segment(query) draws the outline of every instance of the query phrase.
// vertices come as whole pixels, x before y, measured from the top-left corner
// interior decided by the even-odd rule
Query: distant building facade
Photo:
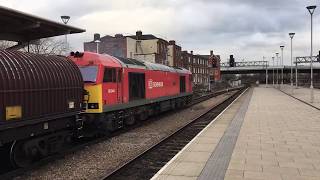
[[[171,66],[179,67],[183,67],[183,65],[181,59],[181,47],[177,45],[175,41],[171,40],[170,42],[169,40],[168,51],[168,65]]]
[[[130,39],[130,43],[128,45],[128,49],[130,53],[130,58],[133,58],[145,61],[162,64],[168,65],[167,49],[168,43],[167,41],[150,34],[143,35],[141,31],[137,31],[135,36],[127,36],[128,39]]]
[[[84,51],[97,52],[97,46],[98,48],[98,53],[103,54],[110,54],[115,56],[126,57],[127,55],[127,38],[124,36],[120,34],[116,34],[114,37],[112,36],[107,35],[103,37],[100,38],[100,42],[98,43],[93,41],[84,43]]]
[[[212,50],[211,52],[210,50],[210,55],[194,55],[192,50],[189,54],[187,51],[182,51],[181,56],[181,62],[180,67],[183,67],[189,70],[193,73],[193,81],[194,85],[201,85],[199,84],[205,85],[209,85],[209,82],[213,82],[220,81],[221,77],[220,68],[220,56],[218,55],[214,55]]]
[[[212,49],[210,52],[210,55],[202,55],[203,57],[208,58],[209,62],[208,66],[209,68],[209,72],[210,79],[211,83],[212,81],[216,82],[221,80],[220,63],[220,55],[214,55]]]
[[[194,55],[192,50],[190,53],[181,50],[181,46],[177,45],[175,41],[171,40],[169,42],[163,39],[157,37],[151,34],[142,34],[142,31],[137,31],[136,35],[130,36],[124,36],[121,34],[117,34],[113,36],[106,35],[98,39],[95,36],[95,40],[88,42],[84,42],[84,50],[87,51],[96,52],[102,54],[109,54],[114,56],[137,59],[139,60],[168,65],[178,67],[183,67],[189,70],[193,73],[193,81],[194,85],[207,85],[211,82],[220,80],[220,58],[218,55],[214,55],[212,50],[209,55]]]
[[[85,42],[84,45],[84,50],[86,51],[97,52],[97,45],[98,47],[98,53],[102,54],[106,53],[115,56],[137,59],[150,62],[174,66],[179,63],[175,62],[180,58],[181,51],[181,47],[176,45],[174,41],[169,42],[163,39],[157,37],[151,34],[147,34],[143,35],[141,31],[137,31],[135,36],[124,36],[121,34],[116,34],[115,37],[107,35],[101,38],[98,46],[95,41]]]
[[[181,55],[181,59],[183,67],[189,70],[193,73],[193,81],[194,85],[200,85],[200,84],[204,85],[208,85],[209,83],[209,68],[208,63],[209,65],[209,59],[200,55],[194,55],[192,50],[189,54],[187,51],[182,51]]]

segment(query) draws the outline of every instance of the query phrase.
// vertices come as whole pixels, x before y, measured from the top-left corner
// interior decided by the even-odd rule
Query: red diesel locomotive
[[[85,83],[85,88],[88,92],[86,113],[83,115],[87,126],[92,126],[106,132],[115,130],[121,128],[125,125],[132,125],[137,120],[144,120],[149,116],[175,108],[183,106],[192,100],[192,75],[190,71],[182,68],[174,68],[163,65],[140,61],[133,59],[104,55],[88,52],[78,53],[71,53],[70,59],[74,61],[79,67]]]

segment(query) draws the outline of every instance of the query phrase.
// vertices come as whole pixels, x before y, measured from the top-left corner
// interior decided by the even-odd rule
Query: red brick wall
[[[109,54],[114,56],[127,57],[127,48],[126,37],[122,36],[123,37],[119,37],[105,36],[100,39],[101,42],[99,44],[99,53],[101,54],[106,53],[104,54]],[[96,43],[94,42],[85,42],[84,45],[84,50],[87,51],[96,52]]]
[[[167,59],[167,54],[168,48],[167,50],[168,42],[161,39],[159,39],[157,45],[157,51],[158,51],[155,57],[156,57],[155,60],[155,62],[161,64],[165,64],[165,62]]]

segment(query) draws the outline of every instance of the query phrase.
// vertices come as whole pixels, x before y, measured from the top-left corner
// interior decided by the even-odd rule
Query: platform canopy
[[[79,33],[85,32],[85,30],[49,20],[43,18],[28,14],[12,9],[0,6],[0,40],[14,41],[20,44],[28,43],[29,42],[43,38],[53,37],[61,35]]]

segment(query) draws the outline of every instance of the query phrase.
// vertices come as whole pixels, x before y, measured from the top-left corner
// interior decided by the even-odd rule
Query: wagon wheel
[[[138,116],[139,120],[143,121],[147,119],[148,119],[148,113],[145,111],[141,112]]]
[[[10,153],[10,161],[12,165],[12,166],[17,167],[26,167],[32,164],[33,160],[34,160],[32,156],[28,155],[28,153],[26,153],[24,146],[25,142],[21,141],[14,141],[11,146]]]
[[[134,125],[135,123],[135,119],[134,115],[132,115],[128,117],[125,119],[125,124],[128,126]]]

